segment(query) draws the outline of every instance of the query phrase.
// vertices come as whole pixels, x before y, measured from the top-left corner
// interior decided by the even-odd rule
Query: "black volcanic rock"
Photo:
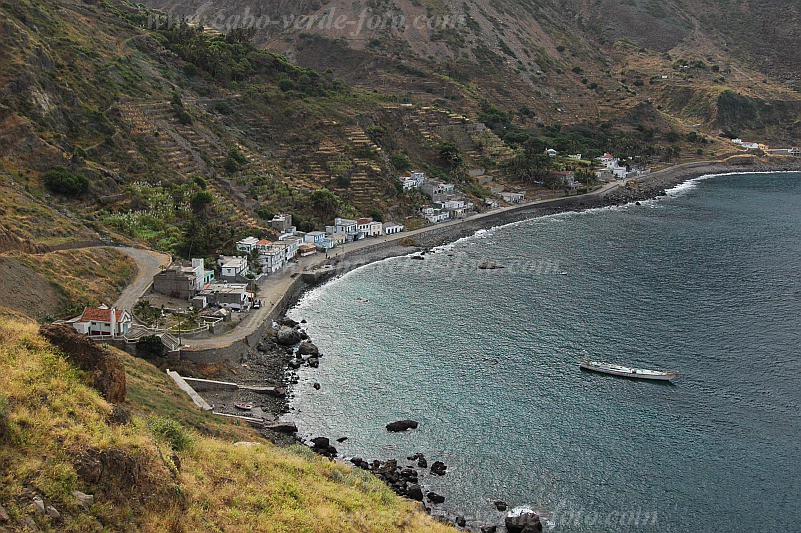
[[[415,484],[409,487],[406,492],[406,497],[414,500],[422,502],[424,497],[421,487]]]
[[[432,465],[430,470],[433,475],[444,476],[448,467],[443,462],[439,461],[435,461]]]
[[[405,431],[409,429],[416,429],[418,426],[418,422],[411,420],[402,420],[393,422],[386,425],[386,429],[391,432],[401,432]]]
[[[536,513],[530,512],[513,517],[506,516],[505,521],[505,527],[509,533],[540,533],[543,531],[543,527],[539,517]]]
[[[440,504],[444,502],[445,501],[445,497],[434,492],[430,492],[427,494],[427,498],[431,503],[436,504]]]

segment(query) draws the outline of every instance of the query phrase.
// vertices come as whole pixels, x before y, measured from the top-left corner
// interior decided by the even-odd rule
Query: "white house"
[[[391,222],[383,224],[383,230],[386,235],[390,235],[399,233],[404,230],[404,226],[402,225]]]
[[[333,226],[326,226],[326,233],[332,234],[337,232],[344,234],[349,242],[363,238],[364,234],[358,230],[358,224],[356,220],[339,218],[339,217],[335,219]]]
[[[221,268],[221,277],[225,280],[231,280],[246,276],[250,273],[248,265],[248,261],[247,257],[241,256],[221,256],[218,261]]]
[[[571,154],[567,156],[569,159],[578,161],[582,159],[582,154],[580,153],[576,153],[578,154]]]
[[[199,293],[199,296],[205,297],[209,304],[227,308],[240,310],[245,309],[248,305],[248,301],[247,284],[241,283],[212,283]]]
[[[429,206],[425,206],[421,208],[421,212],[428,221],[432,223],[438,223],[446,220],[450,218],[450,214],[446,211]]]
[[[367,236],[373,237],[382,235],[383,231],[383,226],[381,222],[375,221],[371,218],[358,218],[357,221],[357,230]]]
[[[318,245],[325,239],[326,233],[322,231],[312,231],[314,232],[309,232],[305,234],[304,238],[304,242],[313,244]]]
[[[258,259],[258,263],[262,270],[262,272],[269,273],[273,273],[281,270],[284,266],[286,261],[284,248],[272,245],[271,245],[261,249]]]
[[[324,251],[327,251],[332,249],[336,246],[336,242],[332,238],[327,235],[319,242],[315,245]]]
[[[425,173],[421,172],[412,172],[410,176],[405,176],[400,178],[404,190],[409,190],[421,187],[425,181]]]
[[[462,216],[467,211],[473,207],[472,203],[461,200],[449,200],[438,203],[443,211],[447,211],[451,218],[456,218]]]
[[[791,155],[797,156],[801,155],[801,148],[797,147],[794,147],[790,149],[788,153]]]
[[[521,203],[525,198],[525,193],[519,192],[520,193],[514,192],[501,192],[500,195],[501,197],[506,203],[513,204]]]
[[[254,250],[256,246],[260,239],[250,236],[241,240],[236,243],[236,250],[242,252],[249,254]]]
[[[131,315],[126,311],[102,306],[98,308],[86,307],[81,316],[68,321],[73,327],[77,331],[82,334],[96,336],[121,336],[127,334],[133,322]]]
[[[549,148],[544,151],[544,153],[549,157],[554,158],[558,155],[558,151],[554,149],[550,148]]]

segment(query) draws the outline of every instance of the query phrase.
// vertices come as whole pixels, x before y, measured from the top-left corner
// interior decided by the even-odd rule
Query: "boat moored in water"
[[[638,379],[657,380],[670,381],[678,376],[678,372],[672,371],[661,371],[629,367],[610,363],[584,360],[580,363],[580,367],[587,370],[623,377]]]

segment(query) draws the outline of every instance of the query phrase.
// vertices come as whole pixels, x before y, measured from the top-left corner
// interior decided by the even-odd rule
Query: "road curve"
[[[165,266],[169,265],[171,257],[165,254],[146,249],[126,247],[109,247],[123,253],[133,259],[137,267],[137,273],[134,279],[122,292],[114,304],[116,308],[132,311],[135,304],[145,292],[153,281],[153,277]]]

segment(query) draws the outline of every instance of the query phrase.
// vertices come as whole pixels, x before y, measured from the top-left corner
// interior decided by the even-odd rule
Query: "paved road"
[[[236,327],[228,333],[208,339],[186,340],[184,347],[193,350],[221,349],[243,339],[260,327],[273,309],[290,288],[294,280],[293,274],[298,275],[303,271],[313,270],[322,266],[327,260],[324,253],[300,259],[298,264],[277,274],[269,276],[260,289],[257,297],[265,303],[260,309],[251,310],[248,316]],[[346,260],[349,255],[369,247],[392,242],[442,228],[497,215],[504,212],[518,210],[564,198],[558,197],[532,201],[496,209],[461,219],[445,222],[411,231],[405,231],[398,234],[366,239],[345,245],[344,249],[334,253],[334,257],[339,261]],[[615,181],[607,184],[595,191],[586,194],[588,196],[596,196],[605,194],[622,185],[624,181]]]
[[[123,291],[115,303],[115,308],[132,311],[134,305],[141,297],[152,282],[154,276],[160,271],[162,267],[168,265],[170,261],[171,256],[150,250],[126,247],[112,247],[117,250],[127,255],[134,260],[137,266],[137,273],[135,278]]]

